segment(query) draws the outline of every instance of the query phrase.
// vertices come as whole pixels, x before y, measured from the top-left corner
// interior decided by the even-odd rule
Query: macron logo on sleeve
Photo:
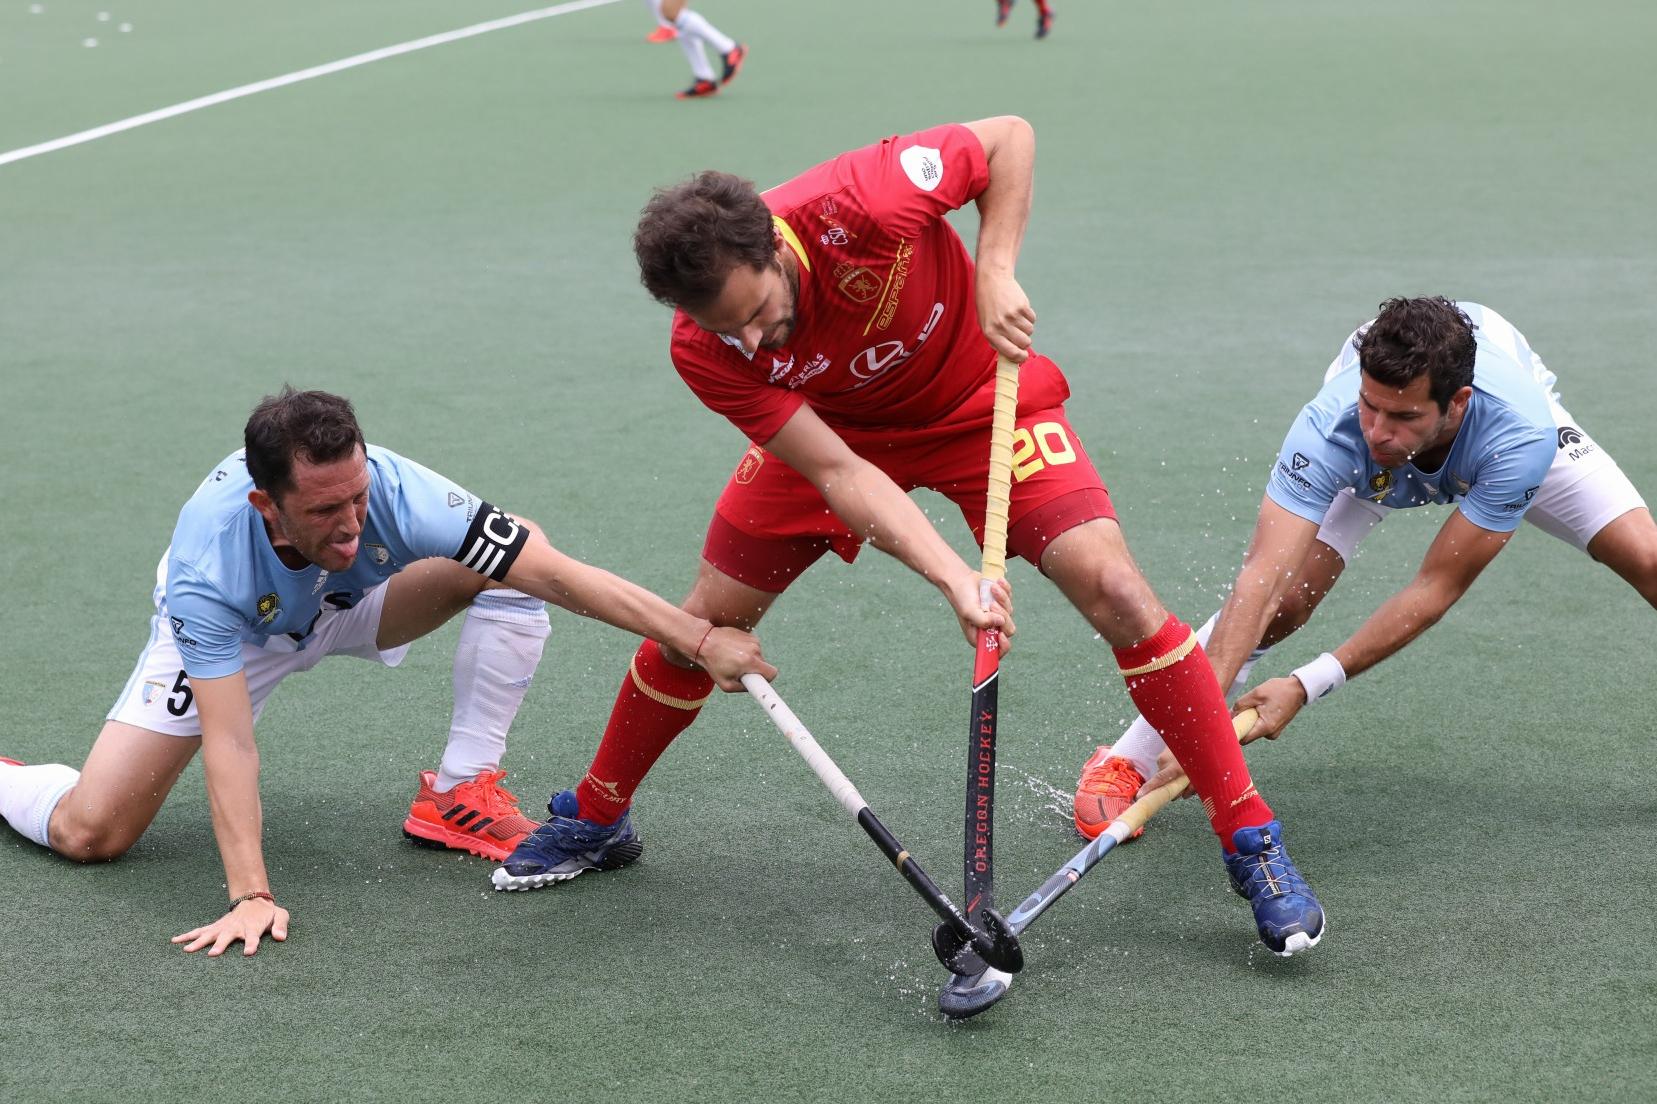
[[[938,149],[920,146],[912,146],[903,150],[899,156],[900,163],[905,173],[914,185],[923,191],[930,192],[936,189],[942,180],[944,169],[941,153]]]

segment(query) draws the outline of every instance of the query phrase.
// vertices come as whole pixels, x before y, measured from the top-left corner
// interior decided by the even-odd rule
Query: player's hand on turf
[[[715,681],[720,688],[728,692],[742,692],[744,688],[740,680],[744,673],[757,673],[769,680],[777,678],[777,669],[764,658],[757,638],[751,634],[736,628],[716,627],[709,632],[698,650],[695,660]]]
[[[1032,307],[1023,290],[1011,273],[979,268],[975,278],[975,297],[981,328],[986,338],[999,354],[1016,363],[1024,362],[1031,346],[1036,317]]]
[[[1293,719],[1306,702],[1305,689],[1299,680],[1291,675],[1268,680],[1244,695],[1236,702],[1235,709],[1239,712],[1249,707],[1258,710],[1259,718],[1252,728],[1241,740],[1245,744],[1259,738],[1276,739]]]
[[[1010,649],[1012,636],[1017,632],[1012,619],[1012,601],[1010,585],[1005,579],[994,580],[989,587],[990,605],[986,609],[983,603],[981,583],[984,577],[973,571],[949,588],[948,596],[968,643],[977,648],[979,630],[996,629],[1001,633],[1003,654]]]
[[[219,957],[235,942],[242,941],[244,957],[256,954],[261,937],[268,933],[274,941],[286,941],[290,913],[271,901],[255,898],[240,902],[216,922],[171,938],[174,944],[184,944],[183,949],[192,953],[207,946],[209,957]]]

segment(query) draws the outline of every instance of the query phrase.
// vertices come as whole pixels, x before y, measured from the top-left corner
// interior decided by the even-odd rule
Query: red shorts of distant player
[[[813,485],[777,458],[754,445],[746,452],[718,501],[702,554],[718,570],[745,584],[770,593],[779,593],[830,548],[848,563],[856,557],[862,542],[839,520]],[[1047,544],[1067,530],[1092,519],[1116,517],[1107,490],[1060,406],[1019,414],[1015,426],[1007,550],[1037,566]],[[940,492],[957,504],[977,540],[982,543],[989,448],[989,426],[942,425],[903,429],[839,431],[852,450],[880,468],[905,490],[924,487]]]

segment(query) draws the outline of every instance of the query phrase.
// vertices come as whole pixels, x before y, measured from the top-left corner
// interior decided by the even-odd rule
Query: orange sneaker
[[[1083,767],[1074,800],[1074,823],[1081,835],[1088,839],[1096,839],[1111,822],[1133,803],[1145,779],[1130,760],[1111,755],[1111,746],[1099,746]],[[1141,827],[1127,838],[1132,839],[1144,834]]]
[[[659,23],[656,28],[647,35],[645,41],[649,43],[663,43],[673,41],[677,38],[677,32],[674,27]]]
[[[677,98],[682,100],[707,97],[716,94],[719,90],[719,85],[712,81],[698,79],[688,88],[676,94]]]
[[[499,785],[505,771],[483,771],[473,780],[461,783],[445,794],[433,790],[437,772],[426,770],[420,772],[420,786],[403,827],[404,836],[416,845],[459,850],[500,862],[505,860],[518,844],[539,825],[522,814],[516,796]]]
[[[26,765],[22,762],[8,757],[0,756],[0,763],[15,766],[23,766]]]

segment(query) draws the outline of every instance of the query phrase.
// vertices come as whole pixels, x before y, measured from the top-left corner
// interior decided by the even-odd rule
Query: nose
[[[764,328],[756,324],[744,328],[739,335],[739,339],[742,343],[744,351],[751,356],[757,352],[764,335]]]

